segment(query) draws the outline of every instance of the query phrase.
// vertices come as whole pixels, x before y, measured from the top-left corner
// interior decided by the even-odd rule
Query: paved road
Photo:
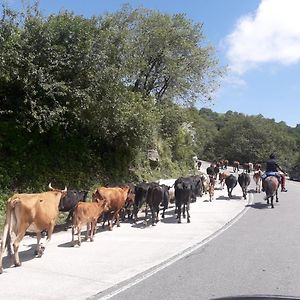
[[[145,278],[150,274],[171,264],[205,244],[215,235],[219,233],[244,212],[247,201],[242,199],[241,187],[236,187],[233,193],[235,197],[229,201],[224,190],[216,190],[216,199],[212,203],[208,202],[208,194],[191,205],[191,223],[177,224],[173,214],[174,207],[170,208],[165,219],[156,226],[145,227],[141,220],[136,226],[129,223],[122,223],[120,228],[115,228],[112,232],[105,230],[100,230],[97,234],[93,243],[84,242],[81,247],[70,247],[71,231],[66,232],[62,231],[55,233],[42,258],[34,258],[33,251],[36,242],[34,238],[26,237],[22,240],[20,257],[23,264],[20,268],[7,268],[8,262],[6,258],[4,274],[0,275],[1,299],[29,299],[33,300],[52,299],[83,299],[99,297],[99,291],[103,295],[107,295],[135,279]]]
[[[138,284],[112,298],[113,299],[173,299],[219,299],[300,299],[300,225],[299,221],[300,211],[300,183],[288,181],[287,185],[288,193],[279,193],[280,198],[274,209],[267,207],[262,194],[254,194],[254,202],[242,218],[217,238],[173,264]]]

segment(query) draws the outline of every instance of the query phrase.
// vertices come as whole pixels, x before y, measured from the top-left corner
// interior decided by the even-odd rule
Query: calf
[[[69,213],[66,220],[66,224],[68,224],[70,219],[73,215],[73,213],[79,201],[85,202],[87,197],[88,191],[82,191],[72,190],[68,190],[66,194],[63,198],[61,198],[59,205],[59,211],[64,212],[69,212]]]
[[[80,202],[77,206],[74,211],[73,219],[72,234],[72,244],[74,247],[75,243],[74,239],[75,233],[75,229],[77,230],[78,238],[78,245],[81,246],[81,232],[82,226],[87,225],[86,236],[87,241],[89,237],[91,242],[93,241],[94,234],[96,230],[96,224],[99,217],[101,217],[104,212],[108,211],[108,204],[106,200],[101,200],[97,199],[96,202]]]

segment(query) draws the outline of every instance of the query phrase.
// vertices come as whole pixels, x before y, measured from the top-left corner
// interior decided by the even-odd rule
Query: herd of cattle
[[[232,190],[239,184],[243,192],[244,199],[246,199],[247,189],[250,183],[250,176],[245,166],[242,173],[238,172],[238,166],[234,168],[234,173],[229,172],[224,164],[214,175],[210,176],[204,172],[199,172],[194,176],[181,177],[175,180],[161,180],[157,182],[141,182],[135,185],[131,183],[112,186],[101,186],[92,192],[92,201],[87,201],[88,191],[64,190],[53,188],[49,183],[49,191],[31,194],[14,194],[6,203],[6,219],[1,243],[0,264],[0,275],[3,271],[2,259],[6,249],[9,256],[13,258],[13,262],[16,267],[21,265],[18,251],[20,243],[26,232],[35,232],[37,239],[36,256],[41,258],[47,244],[51,238],[59,212],[69,212],[66,223],[72,218],[72,244],[81,246],[81,230],[86,224],[86,239],[93,241],[97,223],[102,220],[104,228],[106,221],[110,231],[115,224],[120,227],[120,219],[128,218],[135,224],[138,220],[138,213],[143,210],[145,214],[144,222],[148,217],[148,209],[151,213],[151,224],[155,225],[159,220],[159,213],[162,209],[161,217],[164,218],[165,212],[170,203],[175,203],[175,216],[180,224],[182,216],[190,224],[190,203],[196,201],[197,197],[202,197],[204,193],[209,195],[209,201],[213,201],[215,185],[218,179],[221,189],[226,184],[229,198],[232,197]],[[261,176],[255,171],[253,177],[260,186]],[[47,238],[45,243],[40,243],[44,231],[47,231]],[[13,232],[15,236],[12,242]],[[77,234],[77,241],[74,240]]]

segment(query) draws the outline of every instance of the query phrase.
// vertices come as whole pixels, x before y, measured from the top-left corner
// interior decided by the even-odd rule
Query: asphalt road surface
[[[219,236],[190,254],[146,279],[112,297],[113,300],[124,299],[205,299],[300,299],[300,183],[287,181],[288,193],[279,193],[279,200],[274,209],[269,208],[263,199],[264,193],[258,194],[253,193],[254,200],[246,214]],[[254,188],[253,182],[249,188]]]
[[[288,193],[280,193],[280,201],[273,209],[266,207],[262,194],[249,193],[247,201],[243,199],[240,187],[234,189],[232,199],[228,199],[226,191],[217,189],[213,203],[208,201],[208,194],[191,204],[191,223],[178,224],[174,215],[174,206],[168,210],[167,217],[154,227],[145,225],[141,218],[137,225],[126,222],[111,232],[106,229],[97,231],[94,242],[83,242],[81,247],[71,247],[71,231],[59,231],[54,234],[42,258],[34,258],[35,238],[27,236],[23,240],[20,247],[20,255],[23,265],[19,268],[9,267],[9,261],[6,256],[4,260],[5,271],[0,275],[1,299],[59,300],[106,299],[253,299],[266,299],[267,295],[283,295],[286,300],[288,295],[293,296],[300,295],[299,270],[300,243],[298,239],[299,194],[300,183],[288,181]],[[253,298],[260,293],[265,298]]]

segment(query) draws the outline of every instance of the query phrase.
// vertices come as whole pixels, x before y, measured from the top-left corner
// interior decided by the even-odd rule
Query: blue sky
[[[195,22],[202,22],[206,40],[216,48],[218,58],[223,66],[228,66],[229,70],[211,104],[197,103],[198,108],[208,107],[217,112],[223,113],[229,110],[252,115],[262,114],[265,118],[271,118],[278,122],[283,121],[288,125],[293,127],[300,123],[300,19],[298,15],[300,8],[300,1],[296,0],[188,0],[181,1],[177,0],[140,0],[130,1],[108,0],[40,0],[40,7],[45,14],[56,13],[63,9],[70,10],[77,14],[88,17],[118,10],[124,3],[128,3],[134,8],[140,6],[172,14],[180,12],[185,13],[187,17]],[[10,6],[17,8],[21,8],[21,1],[9,0]]]

